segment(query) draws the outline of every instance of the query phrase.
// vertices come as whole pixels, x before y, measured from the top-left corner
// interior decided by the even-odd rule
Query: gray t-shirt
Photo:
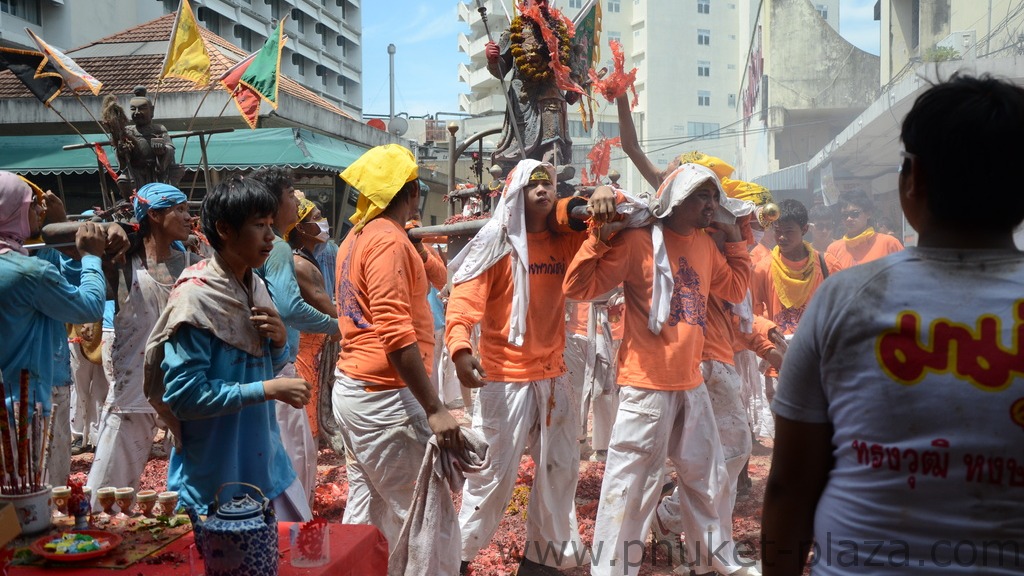
[[[778,415],[795,421],[832,424],[835,464],[817,507],[814,530],[818,550],[812,574],[889,573],[1007,574],[1024,572],[1024,254],[1014,251],[958,251],[914,248],[843,271],[829,278],[816,293],[787,352],[772,410]]]

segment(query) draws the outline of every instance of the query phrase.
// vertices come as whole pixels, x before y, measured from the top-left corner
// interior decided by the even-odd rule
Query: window
[[[305,76],[305,58],[301,55],[293,52],[292,57],[292,62],[296,67],[297,71],[297,75],[301,76]]]
[[[291,10],[291,18],[296,22],[298,32],[303,33],[304,31],[304,22],[303,13],[297,8]]]
[[[37,25],[41,25],[41,0],[0,0],[0,12],[6,13]]]
[[[569,8],[575,8],[577,9],[582,8],[582,1],[584,0],[569,0],[569,5],[568,3]]]
[[[728,106],[732,108],[736,108],[736,94],[729,94],[728,97]]]
[[[717,139],[719,136],[719,132],[720,125],[717,123],[693,122],[687,122],[687,135],[691,137],[705,137],[709,139]]]
[[[697,9],[698,13],[705,14],[710,14],[710,0],[697,0]]]
[[[700,77],[710,77],[710,61],[698,61],[697,68],[699,78]]]
[[[234,24],[234,34],[238,41],[239,47],[248,52],[253,52],[252,43],[252,32],[247,28],[239,24]]]
[[[706,91],[700,90],[698,93],[698,106],[710,106],[710,101],[711,95],[710,91]]]
[[[710,35],[711,33],[709,29],[699,29],[697,34],[698,38],[698,44],[706,46],[710,44]]]
[[[620,0],[608,0],[607,6],[609,13],[619,13],[621,10],[621,4]]]
[[[818,12],[822,19],[828,20],[828,10],[827,6],[820,4],[816,4],[815,7],[816,11]]]
[[[207,29],[216,34],[220,35],[220,15],[206,7],[200,7],[197,11],[197,18],[204,23]]]
[[[609,31],[605,34],[609,43],[613,41],[618,42],[621,46],[622,40],[620,32],[613,31]]]

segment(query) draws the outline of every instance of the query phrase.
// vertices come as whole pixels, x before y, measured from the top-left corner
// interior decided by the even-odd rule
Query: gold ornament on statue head
[[[762,206],[758,207],[756,211],[757,218],[762,227],[766,228],[780,218],[780,209],[778,205],[772,202],[768,202]]]

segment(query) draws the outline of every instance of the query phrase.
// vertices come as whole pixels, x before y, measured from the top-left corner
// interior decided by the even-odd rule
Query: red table
[[[388,547],[384,536],[374,526],[330,524],[330,563],[324,566],[313,568],[293,568],[290,561],[289,529],[292,523],[278,523],[280,548],[283,552],[279,567],[279,576],[358,576],[387,575]],[[49,576],[57,572],[63,576],[86,576],[100,574],[140,576],[189,576],[189,548],[194,542],[193,532],[189,532],[155,553],[157,557],[169,553],[183,561],[148,564],[144,560],[122,569],[74,568],[50,565],[45,567],[31,566],[11,566],[8,573],[12,576]],[[202,560],[197,558],[197,566],[201,570]]]

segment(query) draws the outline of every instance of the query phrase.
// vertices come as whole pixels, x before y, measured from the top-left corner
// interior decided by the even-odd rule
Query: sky
[[[457,3],[453,0],[367,0],[362,2],[363,82],[363,112],[365,116],[389,115],[389,65],[388,44],[395,44],[395,114],[405,113],[412,117],[433,115],[439,112],[458,113],[458,95],[469,90],[458,78],[458,64],[468,62],[468,57],[458,50],[458,36],[469,28],[457,18]],[[840,34],[855,46],[875,55],[879,54],[879,23],[873,20],[874,0],[840,0]],[[502,14],[490,20],[495,38],[504,27]],[[568,3],[564,0],[553,0],[556,8]]]

